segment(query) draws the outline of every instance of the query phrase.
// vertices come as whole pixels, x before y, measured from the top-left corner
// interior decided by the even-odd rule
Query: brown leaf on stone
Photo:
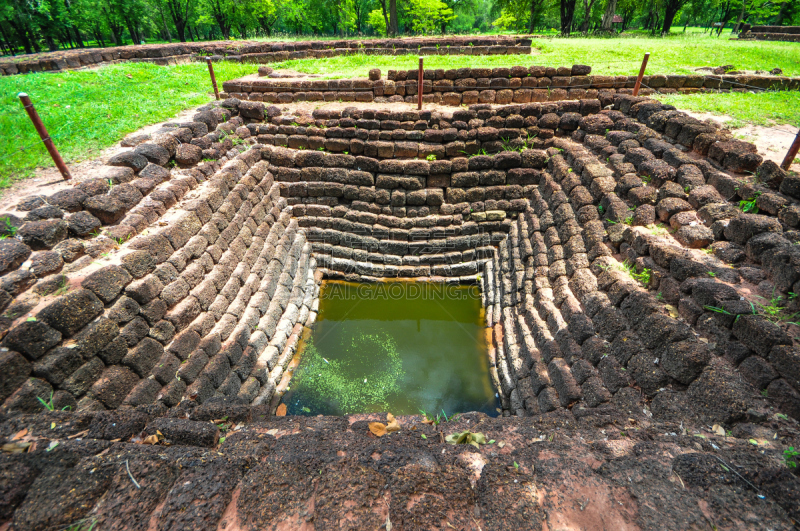
[[[387,419],[389,423],[386,427],[386,432],[391,432],[400,431],[401,428],[397,420],[391,413],[387,413]]]
[[[286,416],[287,412],[287,408],[286,404],[281,403],[277,408],[276,412],[276,416]]]
[[[25,452],[30,450],[32,443],[28,442],[12,442],[14,443],[9,443],[2,446],[2,451],[8,453],[16,454]]]
[[[154,434],[145,438],[142,442],[142,444],[156,445],[159,441],[158,436]]]
[[[387,426],[382,423],[378,422],[373,422],[368,425],[369,429],[372,433],[378,437],[381,437],[387,434]]]

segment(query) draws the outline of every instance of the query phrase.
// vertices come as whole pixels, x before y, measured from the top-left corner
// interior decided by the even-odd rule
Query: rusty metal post
[[[20,92],[18,96],[23,106],[27,112],[36,130],[50,155],[59,171],[65,180],[71,179],[70,172],[54,144],[29,97],[26,93]]]
[[[211,57],[206,57],[206,59],[213,87],[216,99],[216,101],[220,99],[216,80],[211,59]]]
[[[423,92],[423,58],[419,56],[418,84],[418,110],[422,110]]]
[[[792,163],[800,150],[800,132],[799,130],[788,152],[781,165],[781,168],[786,171],[788,171]]]
[[[633,96],[638,96],[643,76],[649,59],[650,52],[645,53],[643,61],[637,78],[633,92]]]

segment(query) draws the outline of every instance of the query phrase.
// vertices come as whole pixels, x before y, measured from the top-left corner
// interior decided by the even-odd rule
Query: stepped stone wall
[[[733,425],[759,418],[772,407],[800,419],[800,358],[788,325],[776,324],[750,304],[752,290],[800,293],[798,177],[762,160],[753,146],[657,101],[620,95],[606,99],[463,108],[452,113],[356,109],[290,114],[261,103],[231,99],[199,111],[190,122],[127,141],[136,147],[111,159],[107,180],[87,181],[68,191],[22,201],[20,209],[35,205],[12,238],[0,241],[0,253],[6,260],[0,284],[3,306],[3,411],[11,415],[42,409],[37,397],[81,411],[202,403],[224,397],[255,405],[269,404],[304,331],[316,318],[320,282],[326,277],[376,282],[389,277],[481,284],[493,377],[506,416],[602,408],[625,397],[640,396],[656,416],[687,415],[705,422]],[[753,198],[759,214],[742,213],[737,202]],[[88,219],[107,235],[71,229]]]
[[[784,295],[786,313],[800,310],[788,292],[800,293],[800,176],[785,172],[729,133],[649,98],[602,94],[601,98],[500,106],[478,105],[442,112],[360,109],[293,111],[235,99],[200,108],[192,120],[124,140],[131,149],[112,158],[101,177],[52,194],[26,198],[9,214],[0,248],[0,439],[0,528],[31,530],[84,526],[170,530],[329,527],[373,528],[554,529],[571,525],[650,529],[749,528],[792,529],[798,519],[799,478],[787,468],[784,449],[800,446],[800,353],[792,327],[759,310],[753,293]],[[492,381],[501,399],[502,417],[466,413],[434,426],[419,417],[399,417],[401,430],[377,439],[367,426],[385,415],[342,417],[275,417],[276,391],[306,329],[315,323],[321,281],[327,278],[371,282],[403,279],[480,285]],[[483,433],[492,445],[450,445],[444,436],[466,430]],[[741,212],[739,200],[754,200],[758,214]]]
[[[412,54],[435,55],[492,55],[531,54],[531,39],[527,37],[497,36],[457,37],[347,40],[296,41],[290,42],[262,42],[252,41],[234,42],[220,41],[126,46],[97,49],[81,49],[22,56],[15,60],[0,63],[0,74],[7,75],[65,70],[115,62],[148,62],[164,66],[185,63],[210,57],[215,61],[223,60],[236,62],[263,63],[281,62],[292,59],[321,58],[355,54],[378,55],[401,55]]]
[[[752,26],[749,24],[744,24],[738,36],[739,39],[748,39],[791,42],[800,42],[800,26]]]
[[[632,94],[637,76],[590,75],[591,66],[581,65],[554,68],[535,65],[491,68],[429,69],[423,71],[423,102],[455,106],[478,104],[518,104],[567,100],[594,100],[611,101],[615,94]],[[418,99],[418,70],[389,70],[386,79],[380,79],[380,70],[374,70],[369,79],[307,80],[259,79],[248,77],[223,82],[225,96],[244,100],[286,104],[299,101],[400,102],[416,103]],[[800,90],[800,79],[779,76],[737,75],[706,76],[699,75],[652,75],[643,77],[640,94],[647,95],[657,92],[665,94],[731,91]]]

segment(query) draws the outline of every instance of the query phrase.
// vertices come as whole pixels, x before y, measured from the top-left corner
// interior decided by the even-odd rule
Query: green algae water
[[[478,287],[429,283],[395,282],[372,284],[326,281],[321,288],[318,318],[310,340],[304,345],[290,385],[282,400],[291,415],[340,415],[389,411],[396,415],[417,414],[422,410],[433,416],[444,411],[448,416],[458,412],[478,411],[497,416],[499,401],[490,379],[480,294]]]

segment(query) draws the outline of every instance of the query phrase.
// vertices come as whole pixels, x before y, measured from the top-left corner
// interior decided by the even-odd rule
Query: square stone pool
[[[480,290],[478,286],[400,281],[370,284],[328,280],[322,284],[318,318],[309,339],[298,350],[293,377],[282,399],[289,415],[340,415],[389,411],[396,415],[418,414],[423,410],[430,416],[443,413],[449,416],[458,412],[479,411],[496,417],[500,403],[490,377]]]

